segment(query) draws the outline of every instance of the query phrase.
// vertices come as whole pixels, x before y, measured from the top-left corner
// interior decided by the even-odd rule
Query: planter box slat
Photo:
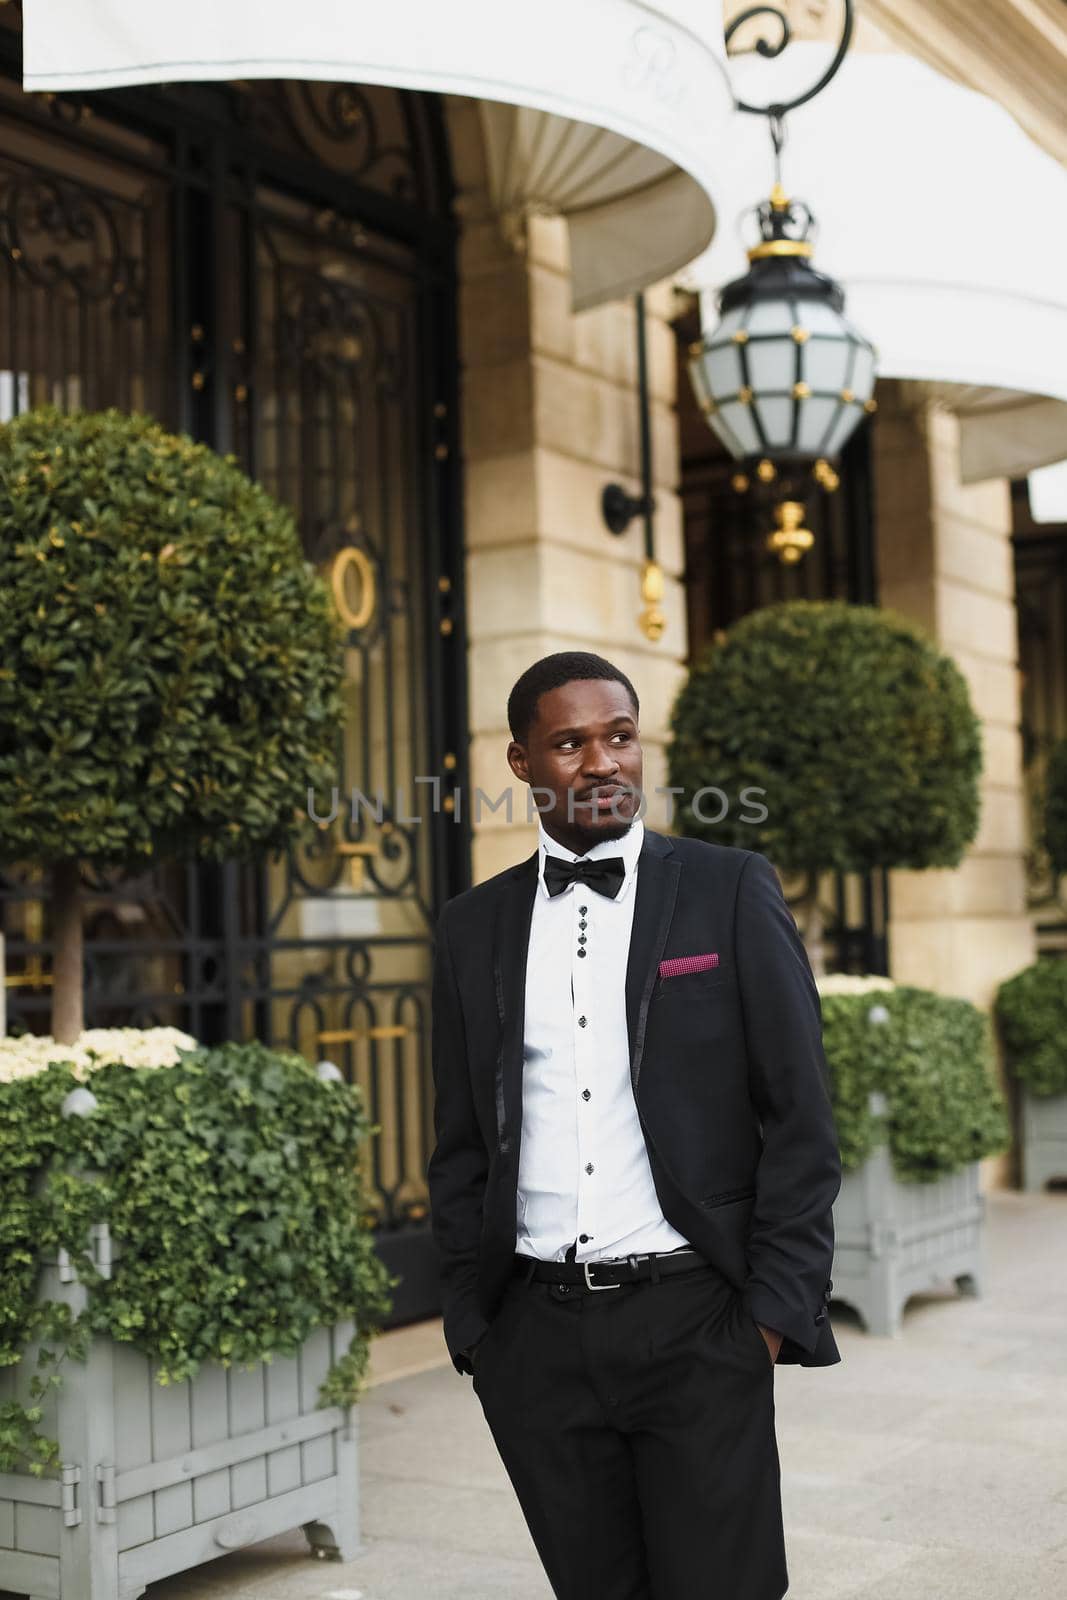
[[[357,1413],[340,1407],[317,1408],[318,1391],[336,1355],[346,1350],[354,1328],[348,1323],[315,1332],[299,1355],[245,1370],[208,1364],[189,1382],[162,1388],[153,1382],[153,1364],[132,1346],[95,1336],[86,1363],[65,1362],[53,1429],[65,1461],[80,1470],[73,1523],[65,1528],[61,1483],[17,1474],[0,1475],[0,1588],[53,1600],[133,1600],[147,1583],[277,1532],[302,1525],[313,1550],[353,1558],[358,1552]],[[33,1367],[33,1351],[22,1364],[0,1373],[0,1400],[24,1395]]]
[[[200,1449],[228,1440],[228,1416],[227,1373],[221,1366],[214,1365],[202,1369],[192,1390],[193,1449]],[[193,1485],[194,1505],[194,1520],[197,1524],[227,1514],[233,1509],[230,1488],[230,1476],[227,1464],[196,1477]]]
[[[1040,1192],[1051,1179],[1067,1180],[1067,1095],[1037,1096],[1024,1088],[1022,1096],[1022,1132],[1024,1188],[1029,1192]]]
[[[15,1552],[4,1552],[3,1564],[0,1569],[5,1587],[15,1593],[32,1596],[36,1600],[60,1600],[60,1568],[58,1560],[31,1556]]]
[[[153,1369],[150,1391],[152,1454],[156,1462],[166,1462],[189,1452],[191,1444],[190,1384],[159,1387]],[[153,1534],[157,1540],[193,1526],[192,1483],[182,1477],[182,1466],[172,1466],[169,1474],[154,1485]],[[119,1484],[127,1475],[116,1477],[116,1501],[135,1497],[119,1495]]]
[[[152,1493],[183,1479],[189,1480],[278,1450],[280,1444],[299,1445],[302,1441],[332,1436],[335,1429],[343,1428],[347,1419],[341,1407],[329,1407],[214,1443],[197,1450],[190,1450],[120,1473],[116,1480],[116,1500],[120,1504],[139,1495]]]
[[[272,1496],[290,1492],[304,1485],[301,1475],[301,1454],[299,1444],[273,1451],[267,1456],[268,1492]]]
[[[930,1183],[901,1183],[893,1173],[888,1149],[882,1144],[857,1172],[846,1174],[835,1207],[834,1297],[857,1310],[869,1332],[884,1336],[899,1333],[904,1305],[911,1295],[953,1282],[962,1291],[977,1295],[984,1277],[983,1233],[985,1206],[979,1187],[979,1163],[972,1163],[962,1170]]]
[[[3,1516],[4,1502],[20,1503],[58,1508],[61,1504],[62,1489],[58,1480],[36,1478],[29,1475],[0,1473],[0,1529],[4,1528]]]

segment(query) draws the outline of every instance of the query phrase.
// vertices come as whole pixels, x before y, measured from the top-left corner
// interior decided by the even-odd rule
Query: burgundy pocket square
[[[658,971],[661,978],[691,973],[717,967],[719,963],[718,953],[712,952],[665,959],[659,963]]]

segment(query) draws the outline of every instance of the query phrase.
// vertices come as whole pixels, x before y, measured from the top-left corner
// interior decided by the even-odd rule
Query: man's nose
[[[620,770],[616,752],[609,747],[599,750],[593,747],[586,763],[586,775],[590,777],[612,777]]]

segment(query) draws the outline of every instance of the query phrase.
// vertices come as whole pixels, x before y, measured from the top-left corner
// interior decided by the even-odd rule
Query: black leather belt
[[[517,1253],[514,1258],[514,1273],[531,1281],[549,1282],[594,1291],[618,1288],[627,1284],[646,1280],[656,1282],[663,1277],[698,1270],[710,1265],[694,1248],[674,1251],[644,1254],[579,1263],[575,1262],[542,1260]]]

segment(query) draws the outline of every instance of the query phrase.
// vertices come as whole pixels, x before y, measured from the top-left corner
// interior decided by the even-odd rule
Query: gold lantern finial
[[[787,500],[780,503],[775,509],[775,518],[778,528],[767,537],[767,548],[785,564],[794,565],[809,551],[814,543],[814,534],[803,525],[805,508],[802,502]]]

